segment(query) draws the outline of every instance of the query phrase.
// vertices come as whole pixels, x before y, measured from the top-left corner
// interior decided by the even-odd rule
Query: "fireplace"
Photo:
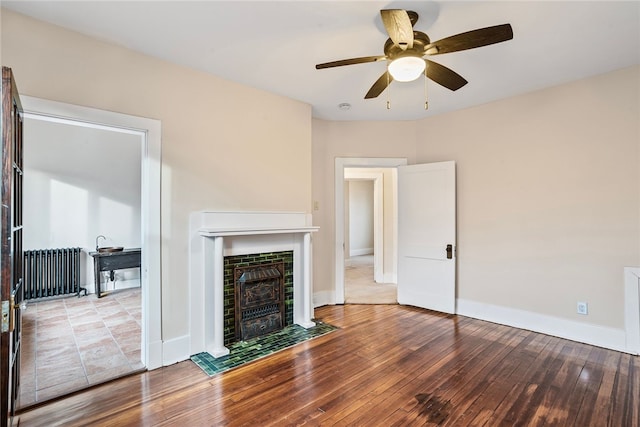
[[[312,294],[311,234],[319,229],[311,224],[311,216],[305,213],[287,212],[196,212],[191,215],[190,224],[191,243],[190,248],[190,275],[189,279],[191,299],[190,308],[190,355],[205,351],[216,357],[228,354],[228,330],[233,328],[232,340],[235,340],[235,319],[228,323],[230,311],[226,304],[230,300],[235,300],[235,287],[229,292],[226,272],[228,256],[291,252],[291,269],[285,264],[284,325],[295,324],[308,328],[314,326]],[[273,264],[279,261],[269,260]],[[230,312],[235,314],[235,307]]]

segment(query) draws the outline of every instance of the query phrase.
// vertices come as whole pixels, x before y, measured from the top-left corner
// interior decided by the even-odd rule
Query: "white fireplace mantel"
[[[293,322],[306,328],[314,326],[312,296],[311,234],[320,228],[311,225],[311,216],[303,213],[279,212],[197,212],[192,215],[190,223],[190,261],[191,319],[190,324],[191,354],[206,351],[218,358],[230,352],[224,345],[224,257],[228,256],[281,251],[293,251]]]
[[[199,234],[204,237],[214,237],[237,236],[254,235],[277,234],[302,233],[307,233],[317,231],[319,227],[311,227],[295,227],[287,228],[289,227],[281,228],[241,228],[237,229],[219,228],[204,228],[199,231]]]

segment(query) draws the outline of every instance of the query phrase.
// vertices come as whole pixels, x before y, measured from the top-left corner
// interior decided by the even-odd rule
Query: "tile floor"
[[[373,260],[373,255],[350,257],[350,265],[345,268],[345,302],[357,304],[397,304],[397,284],[376,283],[373,279],[374,275]]]
[[[144,368],[141,359],[141,296],[140,287],[111,293],[99,299],[92,295],[29,303],[23,317],[20,406],[24,407],[40,402]]]
[[[288,326],[279,331],[271,333],[265,336],[257,337],[246,341],[236,342],[229,346],[230,354],[217,358],[205,352],[191,356],[191,360],[199,366],[206,373],[210,376],[239,366],[265,356],[269,355],[286,348],[333,331],[338,328],[317,320],[313,320],[317,323],[314,327],[307,329],[298,325],[294,325]]]

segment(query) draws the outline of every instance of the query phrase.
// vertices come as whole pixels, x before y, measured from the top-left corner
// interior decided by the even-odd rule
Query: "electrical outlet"
[[[578,302],[577,305],[577,313],[580,314],[584,315],[588,315],[588,303],[586,302]]]

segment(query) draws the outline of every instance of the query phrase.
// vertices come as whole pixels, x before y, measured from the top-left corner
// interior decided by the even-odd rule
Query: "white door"
[[[455,177],[455,161],[405,166],[398,167],[398,303],[411,305],[448,313],[455,313],[455,218],[456,214]]]

